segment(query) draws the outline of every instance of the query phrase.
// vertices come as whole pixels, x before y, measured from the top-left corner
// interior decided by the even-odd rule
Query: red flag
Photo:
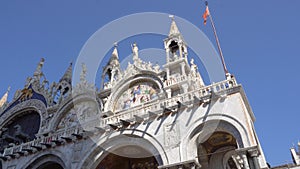
[[[203,17],[204,21],[204,25],[206,25],[207,19],[207,17],[210,15],[209,10],[207,5],[206,8],[206,9],[202,17]]]

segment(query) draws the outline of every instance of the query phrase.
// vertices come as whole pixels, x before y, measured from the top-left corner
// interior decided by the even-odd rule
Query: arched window
[[[36,169],[63,169],[63,168],[60,164],[53,162],[47,162],[43,164]]]
[[[18,114],[5,124],[1,130],[0,137],[0,151],[3,152],[4,148],[8,147],[10,143],[11,144],[15,144],[17,145],[26,142],[30,141],[36,138],[35,134],[37,134],[39,130],[40,124],[40,116],[38,112],[34,110],[26,110],[19,113],[15,113]]]

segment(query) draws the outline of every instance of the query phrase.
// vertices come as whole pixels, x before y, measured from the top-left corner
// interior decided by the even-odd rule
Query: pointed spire
[[[70,64],[66,71],[62,77],[59,82],[63,81],[64,80],[71,84],[72,78],[72,62],[70,62]]]
[[[114,45],[114,50],[113,51],[110,59],[108,65],[115,66],[119,66],[120,62],[119,64],[119,59],[117,47],[117,42],[115,42]]]
[[[6,92],[2,97],[0,100],[0,108],[7,102],[8,94],[10,90],[10,88],[9,86]]]
[[[119,59],[118,54],[117,46],[117,42],[115,42],[114,45],[114,49],[112,53],[112,57],[114,57],[118,59]]]
[[[173,15],[168,16],[172,19],[170,30],[169,35],[169,37],[172,36],[180,34],[179,30],[176,24],[174,17],[174,15]]]

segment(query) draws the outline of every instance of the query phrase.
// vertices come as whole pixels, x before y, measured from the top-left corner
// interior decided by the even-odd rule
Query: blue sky
[[[300,25],[298,21],[300,16],[300,1],[294,0],[285,1],[273,0],[266,0],[262,1],[256,0],[249,1],[231,0],[210,0],[210,10],[214,18],[223,51],[228,68],[236,77],[239,83],[243,85],[257,120],[255,126],[268,162],[273,166],[291,161],[289,148],[300,139],[299,126],[299,110],[297,106],[299,101],[300,67],[299,47],[300,37],[299,33]],[[203,26],[201,17],[204,10],[204,2],[200,0],[153,0],[149,1],[141,0],[116,0],[104,1],[100,0],[82,1],[33,1],[12,1],[0,1],[0,70],[1,74],[0,87],[0,95],[4,94],[8,86],[12,86],[11,99],[15,90],[22,88],[27,77],[32,75],[40,58],[45,57],[44,73],[49,81],[58,81],[71,61],[75,62],[82,47],[88,38],[101,27],[113,20],[126,15],[139,12],[160,12],[173,14],[183,18],[196,25],[214,42],[211,26]],[[158,43],[150,38],[145,38],[145,41],[139,42],[141,48],[146,47],[144,44]],[[129,47],[123,51],[128,54]],[[162,40],[160,45],[163,49]]]

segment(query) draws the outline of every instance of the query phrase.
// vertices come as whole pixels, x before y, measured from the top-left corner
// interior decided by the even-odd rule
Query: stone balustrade
[[[188,76],[184,75],[180,75],[182,76],[174,77],[170,77],[170,79],[166,80],[164,83],[165,87],[170,86],[176,84],[177,84],[186,80],[187,80]]]
[[[82,122],[80,127],[77,126],[54,132],[56,133],[51,133],[47,136],[43,136],[29,142],[23,143],[19,145],[14,145],[5,149],[2,158],[14,158],[20,155],[31,153],[40,150],[50,147],[56,146],[57,144],[70,142],[74,139],[78,139],[78,137],[86,131],[82,130],[88,128],[93,129],[98,128],[102,129],[106,131],[109,124],[119,124],[121,120],[131,121],[135,121],[137,116],[141,118],[145,121],[150,118],[149,111],[153,112],[157,114],[157,116],[164,113],[164,108],[171,108],[178,107],[178,103],[185,104],[193,104],[196,98],[199,100],[208,100],[213,93],[218,94],[218,92],[225,91],[236,86],[237,86],[236,80],[233,78],[231,79],[212,84],[208,86],[205,86],[197,90],[178,95],[171,98],[167,98],[162,101],[154,100],[137,106],[129,109],[116,112],[112,115],[105,118],[97,119],[87,122]]]
[[[71,141],[74,137],[74,135],[79,135],[83,131],[81,127],[71,127],[73,128],[68,128],[64,130],[58,131],[55,133],[53,133],[48,136],[44,136],[33,140],[29,142],[23,143],[19,145],[14,145],[5,149],[3,154],[2,157],[9,158],[14,158],[20,155],[31,153],[50,147],[52,147],[60,143],[66,142],[67,141]]]
[[[164,107],[173,107],[178,105],[178,101],[182,103],[190,103],[194,101],[194,97],[201,98],[203,98],[207,96],[210,96],[212,92],[216,93],[222,91],[224,91],[237,85],[237,84],[234,78],[231,78],[233,79],[223,81],[216,83],[214,83],[211,85],[203,87],[195,91],[193,91],[178,95],[171,98],[166,98],[165,100],[161,101],[154,100],[134,107],[130,109],[122,110],[117,112],[113,115],[105,118],[101,123],[101,127],[105,127],[108,124],[118,123],[120,119],[127,120],[134,119],[135,115],[143,117],[147,117],[147,113],[148,111],[155,112],[162,111]]]

